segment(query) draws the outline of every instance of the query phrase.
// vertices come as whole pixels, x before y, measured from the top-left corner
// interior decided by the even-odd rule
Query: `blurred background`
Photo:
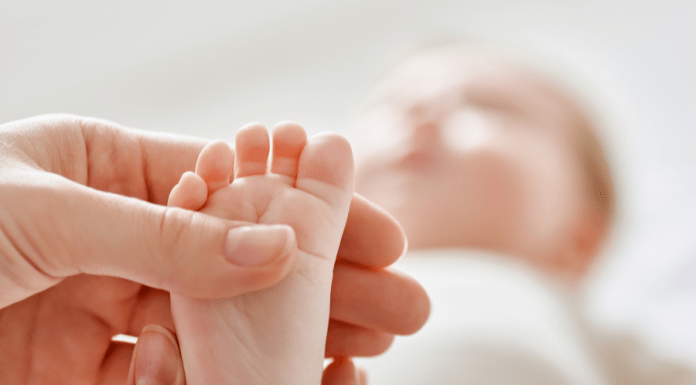
[[[691,71],[696,65],[696,26],[691,22],[696,10],[696,1],[512,1],[508,0],[476,1],[433,0],[429,2],[378,0],[360,0],[326,3],[319,0],[203,2],[128,1],[97,3],[84,0],[58,1],[3,1],[0,5],[0,122],[51,112],[67,112],[109,119],[131,127],[198,135],[213,138],[231,138],[237,127],[254,120],[270,126],[281,120],[297,120],[311,132],[343,131],[358,104],[382,73],[411,47],[428,40],[461,36],[494,40],[555,61],[580,75],[594,102],[611,113],[620,132],[613,144],[631,153],[629,163],[649,176],[639,178],[650,186],[642,195],[673,194],[668,200],[690,200],[695,190],[691,170],[695,162],[696,78]],[[669,215],[685,212],[656,205],[637,204],[642,214]],[[687,204],[692,215],[696,204]]]
[[[594,315],[616,325],[633,324],[651,344],[676,356],[696,357],[696,332],[687,333],[696,323],[696,240],[696,111],[696,30],[694,1],[646,1],[594,0],[579,1],[435,0],[425,2],[397,0],[360,0],[329,2],[316,0],[199,2],[122,0],[118,2],[5,0],[0,3],[0,123],[40,114],[62,112],[99,117],[137,128],[232,140],[235,131],[246,122],[258,121],[270,126],[281,120],[295,120],[312,132],[335,131],[351,136],[346,127],[366,94],[384,72],[415,45],[434,39],[455,37],[489,39],[529,53],[531,59],[556,69],[609,128],[603,135],[616,169],[621,205],[621,226],[586,291]],[[675,289],[679,296],[664,297]]]

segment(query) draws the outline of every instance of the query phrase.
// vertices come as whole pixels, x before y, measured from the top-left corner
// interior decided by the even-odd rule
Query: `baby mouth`
[[[397,163],[397,168],[413,172],[424,172],[432,170],[436,167],[436,161],[435,157],[431,154],[423,152],[413,152],[406,155],[400,159]]]

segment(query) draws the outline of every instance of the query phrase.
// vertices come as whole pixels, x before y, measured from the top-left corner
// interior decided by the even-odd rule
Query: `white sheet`
[[[384,355],[376,358],[358,360],[359,364],[368,369],[370,384],[560,384],[603,384],[598,367],[594,362],[575,320],[569,295],[546,281],[534,271],[501,256],[477,251],[444,250],[408,254],[394,266],[412,276],[423,284],[432,299],[432,314],[425,327],[413,336],[398,337],[391,349]]]

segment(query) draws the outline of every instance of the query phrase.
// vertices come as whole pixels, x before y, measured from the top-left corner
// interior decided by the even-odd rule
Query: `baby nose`
[[[408,139],[411,143],[409,144],[414,148],[425,151],[441,145],[441,126],[442,114],[435,108],[431,106],[417,105],[411,107],[408,115],[409,119]]]
[[[434,121],[427,121],[416,124],[413,130],[413,138],[417,143],[425,145],[426,144],[432,144],[436,143],[439,139],[439,125]]]
[[[414,116],[412,120],[410,134],[410,138],[414,147],[425,149],[430,147],[434,147],[440,144],[441,138],[441,123],[439,117],[431,112],[428,114],[421,114],[418,116]]]

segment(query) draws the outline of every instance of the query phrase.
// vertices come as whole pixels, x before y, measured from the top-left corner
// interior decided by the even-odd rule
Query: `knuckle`
[[[167,207],[159,213],[158,221],[159,229],[158,240],[155,244],[158,249],[152,252],[163,260],[158,264],[167,271],[161,271],[161,279],[160,288],[178,292],[189,292],[202,283],[196,281],[195,277],[201,276],[197,270],[202,263],[194,263],[190,261],[200,259],[201,243],[204,242],[206,225],[199,223],[201,219],[195,212],[171,207]]]
[[[168,207],[163,210],[159,216],[159,248],[165,257],[173,258],[185,252],[188,245],[186,234],[190,229],[193,219],[193,212],[188,211],[175,208]]]
[[[63,261],[68,255],[62,250],[48,247],[51,240],[44,228],[51,225],[51,217],[49,207],[42,201],[38,201],[20,216],[17,212],[17,208],[22,208],[21,202],[17,201],[18,197],[24,198],[33,196],[33,190],[5,184],[0,198],[5,204],[0,209],[0,271],[4,279],[14,283],[17,288],[31,290],[55,284],[67,270],[60,267],[67,265]]]

